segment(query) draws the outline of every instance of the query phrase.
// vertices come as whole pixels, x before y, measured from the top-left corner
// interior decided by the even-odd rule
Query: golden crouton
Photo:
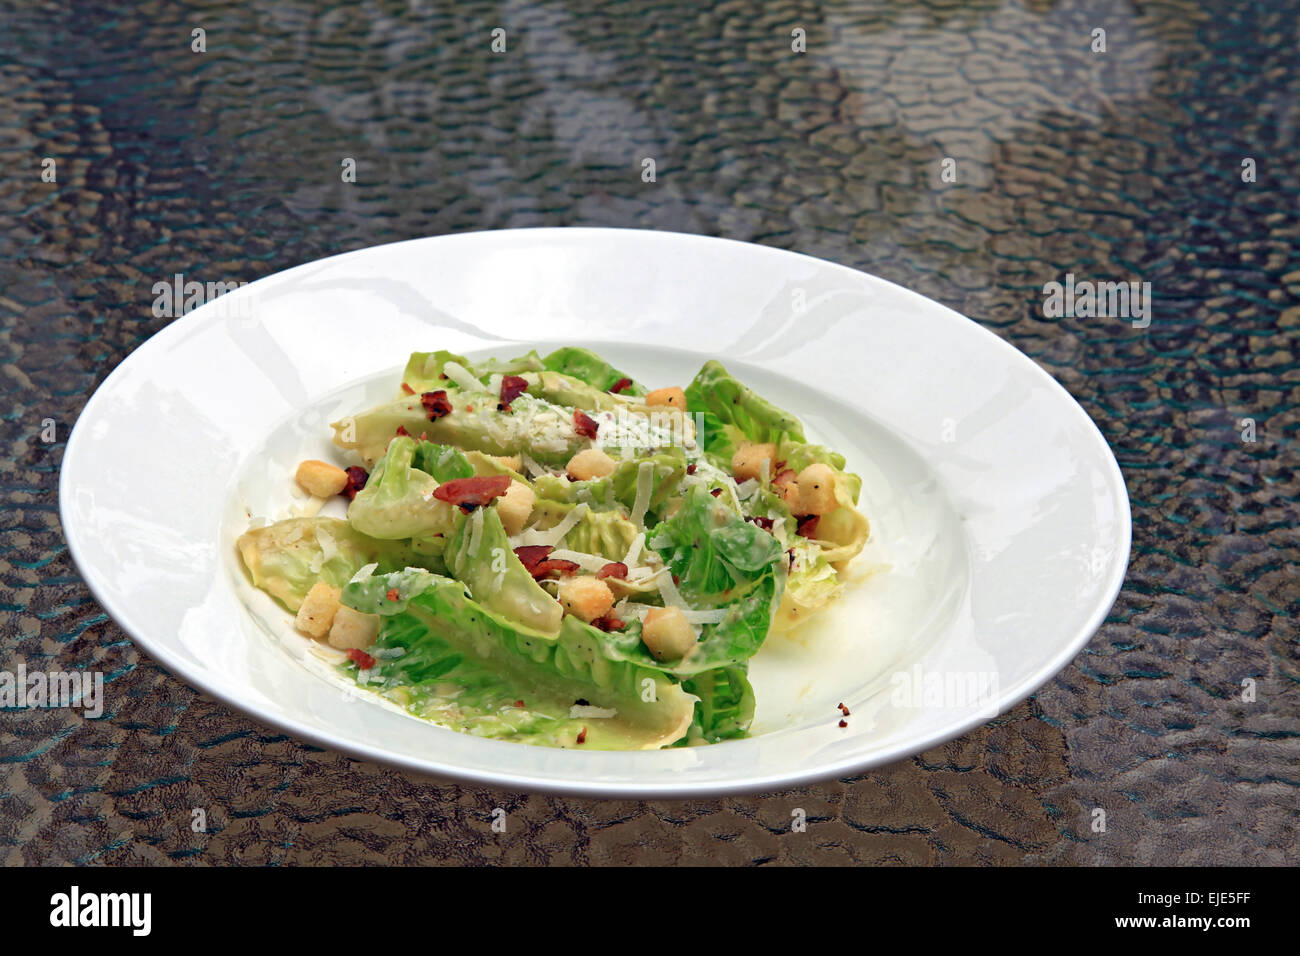
[[[610,611],[614,602],[613,593],[604,580],[600,580],[592,576],[578,576],[561,580],[558,590],[558,599],[564,610],[587,622],[601,617]]]
[[[645,396],[645,405],[650,406],[668,406],[682,411],[686,411],[686,397],[684,391],[678,387],[670,387],[653,390]]]
[[[302,488],[317,497],[328,498],[341,493],[346,486],[348,479],[346,471],[333,465],[317,460],[305,460],[297,467],[296,480]]]
[[[506,492],[496,503],[497,511],[507,535],[516,535],[522,530],[531,514],[535,501],[535,492],[526,484],[515,479]]]
[[[763,462],[767,461],[767,469],[771,478],[772,462],[776,454],[776,447],[774,443],[758,443],[742,442],[733,455],[731,465],[733,474],[738,483],[750,479],[762,479]]]
[[[684,614],[677,606],[655,607],[647,613],[642,625],[641,638],[654,657],[661,661],[677,660],[684,656],[697,642],[696,634]]]
[[[835,510],[839,504],[835,494],[835,475],[833,469],[823,463],[813,463],[804,468],[797,477],[798,503],[793,512],[802,515],[822,515]]]
[[[337,611],[340,606],[341,590],[318,580],[310,590],[304,599],[296,615],[295,624],[299,630],[317,639],[323,638],[330,630]]]
[[[341,604],[337,609],[328,637],[329,646],[343,650],[354,648],[365,650],[377,639],[380,619],[379,615],[363,613]]]
[[[616,467],[616,461],[602,450],[597,448],[587,448],[575,454],[568,464],[566,470],[569,476],[576,480],[585,480],[604,477],[612,473]]]

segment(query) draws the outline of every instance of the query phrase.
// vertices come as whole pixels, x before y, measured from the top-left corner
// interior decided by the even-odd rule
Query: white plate
[[[648,797],[772,790],[889,763],[953,738],[1022,700],[1068,663],[1099,626],[1121,586],[1130,546],[1130,512],[1122,475],[1101,434],[1071,397],[1032,361],[975,323],[921,296],[863,273],[785,251],[699,236],[627,230],[537,229],[451,235],[372,248],[301,266],[220,297],[175,321],[129,356],[88,401],[66,449],[60,487],[61,514],[71,553],[97,600],[140,646],[179,678],[290,734],[367,759],[507,788]],[[289,476],[300,457],[330,455],[327,422],[389,395],[408,351],[437,349],[506,356],[559,344],[586,344],[649,384],[685,384],[705,359],[716,357],[763,394],[802,417],[811,436],[841,450],[865,480],[861,504],[874,530],[859,566],[879,568],[806,634],[769,640],[750,668],[759,702],[754,737],[710,746],[634,753],[551,750],[475,738],[416,720],[321,676],[280,610],[245,582],[232,543],[254,513],[280,518],[294,504]],[[853,712],[840,728],[841,701]]]

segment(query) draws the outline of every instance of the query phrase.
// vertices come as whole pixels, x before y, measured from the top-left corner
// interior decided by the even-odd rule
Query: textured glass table
[[[523,4],[379,2],[360,9],[315,10],[312,3],[150,3],[93,17],[42,0],[0,7],[0,331],[0,669],[100,669],[106,677],[104,717],[88,720],[76,709],[6,709],[0,722],[0,863],[22,862],[1095,863],[1296,863],[1300,480],[1296,476],[1300,311],[1300,102],[1294,12],[1170,3],[1110,6],[1104,16],[1076,3],[914,3],[746,4]],[[677,803],[596,802],[441,785],[296,743],[194,692],[141,655],[95,604],[70,563],[57,520],[56,484],[63,444],[89,393],[137,345],[171,319],[155,306],[155,282],[251,280],[318,257],[378,243],[457,231],[546,225],[636,226],[725,236],[805,252],[887,277],[972,316],[1043,364],[1093,415],[1124,468],[1133,505],[1134,549],[1128,582],[1105,625],[1076,661],[1030,700],[964,738],[883,770],[786,793]],[[1051,305],[1051,283],[1135,282],[1149,297],[1104,310]],[[508,811],[508,836],[492,832],[495,808]]]

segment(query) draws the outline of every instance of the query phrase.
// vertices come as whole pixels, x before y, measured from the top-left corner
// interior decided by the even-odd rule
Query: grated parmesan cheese
[[[636,487],[636,492],[631,514],[631,520],[638,529],[644,529],[644,518],[649,505],[654,471],[655,466],[653,461],[646,460],[641,462],[638,467]]]
[[[552,528],[547,530],[529,529],[522,532],[518,537],[522,544],[531,545],[550,545],[554,547],[558,546],[566,534],[576,526],[589,509],[588,505],[583,502],[574,507],[564,519]]]
[[[604,708],[596,706],[575,704],[570,707],[569,715],[570,719],[585,719],[589,718],[600,719],[614,718],[617,714],[617,710],[612,708]]]
[[[571,560],[587,571],[598,572],[610,561],[602,556],[558,548],[547,555],[548,559]]]
[[[460,387],[469,391],[484,391],[484,386],[470,372],[458,363],[451,361],[444,363],[442,370],[449,380],[453,381]]]
[[[631,570],[637,567],[639,564],[640,555],[645,543],[645,532],[641,531],[633,540],[622,562]]]

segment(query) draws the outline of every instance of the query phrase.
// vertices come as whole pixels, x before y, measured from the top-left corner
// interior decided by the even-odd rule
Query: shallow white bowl
[[[1025,698],[1067,664],[1098,628],[1121,586],[1130,548],[1130,511],[1122,475],[1103,437],[1066,391],[1024,355],[956,312],[878,278],[798,254],[707,237],[631,230],[537,229],[450,235],[366,249],[291,269],[220,297],[177,320],[130,355],[89,400],[68,443],[60,483],[61,516],[71,553],[97,600],[139,645],[179,678],[290,734],[367,759],[506,788],[618,796],[681,796],[776,789],[885,764],[958,736]],[[445,348],[468,355],[509,355],[564,344],[588,345],[648,384],[685,384],[706,358],[718,358],[750,385],[803,418],[811,436],[841,451],[864,480],[861,507],[873,523],[872,540],[857,566],[872,573],[825,616],[794,636],[771,638],[751,666],[759,706],[754,737],[710,746],[628,754],[550,750],[476,738],[416,720],[324,677],[282,611],[246,582],[232,543],[252,516],[282,517],[294,503],[289,476],[300,458],[332,456],[327,422],[391,395],[408,351]],[[843,729],[838,703],[852,710]]]

